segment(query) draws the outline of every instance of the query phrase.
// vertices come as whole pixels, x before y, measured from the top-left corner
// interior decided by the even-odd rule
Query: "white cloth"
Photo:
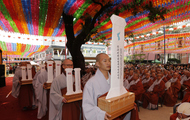
[[[158,81],[159,80],[155,80],[153,84],[149,87],[148,92],[152,92],[154,88],[154,86],[158,85],[158,83],[159,85],[162,80],[162,78]]]
[[[19,78],[23,77],[22,76],[22,72],[20,67],[17,67],[15,71],[14,78],[13,76],[13,80],[12,83],[13,81],[12,86],[12,91],[11,95],[16,98],[19,96],[20,89],[21,85],[19,83]]]
[[[148,79],[144,79],[142,82],[142,84],[148,83],[150,80],[150,76]]]
[[[141,79],[136,79],[138,80],[133,80],[128,84],[126,88],[129,89],[131,85],[137,84],[140,80]]]
[[[190,117],[182,119],[179,119],[177,116],[176,120],[190,120]]]
[[[129,74],[129,77],[127,79],[128,81],[131,80],[134,75],[134,73],[131,77]]]
[[[124,87],[126,88],[129,83],[127,79],[124,79],[123,84]]]
[[[49,120],[62,120],[62,107],[64,103],[62,101],[64,97],[62,96],[61,89],[65,88],[66,86],[67,88],[66,76],[64,74],[60,74],[62,75],[57,76],[53,81],[51,85],[50,93],[49,108]],[[74,82],[74,77],[73,80]]]
[[[190,77],[187,78],[186,74],[185,76],[184,74],[181,78],[181,79],[180,83],[183,84],[183,82],[190,80]]]

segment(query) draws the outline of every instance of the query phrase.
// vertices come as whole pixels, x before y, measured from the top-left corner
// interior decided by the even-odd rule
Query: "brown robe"
[[[178,94],[181,88],[180,80],[178,78],[177,81],[173,83],[171,83],[171,85],[165,92],[163,97],[164,99],[164,105],[172,107],[175,105],[178,98]]]
[[[166,83],[168,80],[165,76],[162,80]]]
[[[189,92],[190,92],[190,80],[186,81],[184,81],[183,84],[187,89],[184,91]]]
[[[34,93],[32,92],[34,92],[33,87],[33,85],[31,84],[27,84],[25,85],[21,85],[19,94],[18,99],[19,105],[21,108],[22,110],[23,107],[32,108],[33,98]],[[34,77],[36,72],[35,73],[35,69],[36,68],[32,67],[32,79]],[[23,78],[19,78],[20,80]],[[26,77],[27,79],[27,76]]]
[[[146,92],[148,88],[153,84],[153,80],[150,79],[149,82],[143,84],[143,87]]]
[[[159,98],[158,97],[158,93],[161,98],[164,93],[165,88],[165,84],[164,81],[161,81],[160,84],[159,84],[155,86],[154,87],[152,92],[145,92],[143,95],[143,108],[147,108],[148,104],[151,103],[157,105],[158,101]]]
[[[142,95],[145,91],[143,87],[143,85],[141,81],[141,80],[135,84],[130,86],[129,91],[135,93],[135,101],[141,100]]]
[[[63,104],[62,111],[62,120],[79,120],[80,118],[80,108],[82,108],[82,100],[78,101],[72,102],[71,103],[67,103]],[[67,88],[63,88],[62,90],[61,88],[62,95],[66,94]],[[81,120],[83,119],[82,117]]]

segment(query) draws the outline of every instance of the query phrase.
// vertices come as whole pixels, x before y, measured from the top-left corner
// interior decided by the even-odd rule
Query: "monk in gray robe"
[[[21,67],[17,67],[16,72],[15,70],[15,74],[13,78],[12,91],[12,96],[16,98],[18,98],[19,104],[19,105],[23,110],[27,110],[29,107],[29,109],[32,108],[33,94],[33,88],[32,84],[21,85],[22,74],[22,70]],[[26,65],[31,63],[28,62],[22,62],[21,61],[20,66],[28,66]],[[32,77],[34,77],[35,73],[35,71],[33,67],[32,69]]]
[[[108,120],[109,117],[112,117],[105,111],[101,110],[97,105],[97,101],[99,97],[108,92],[110,88],[110,81],[111,77],[109,73],[110,67],[111,69],[111,64],[109,56],[107,54],[101,53],[96,56],[96,65],[98,68],[95,75],[89,79],[84,88],[83,93],[83,97],[82,104],[84,119],[87,120]],[[129,120],[131,116],[131,112],[128,112],[124,119],[128,119]],[[136,117],[138,117],[137,115]]]
[[[79,120],[80,118],[80,113],[83,113],[80,111],[81,103],[82,105],[81,101],[77,101],[69,103],[68,104],[66,98],[62,97],[64,96],[62,95],[66,93],[66,86],[67,88],[66,80],[65,71],[62,71],[64,72],[63,73],[55,78],[52,83],[50,91],[50,97],[49,114],[49,120]],[[73,62],[71,60],[67,59],[63,62],[62,69],[65,70],[67,68],[73,68]],[[74,76],[73,78],[73,83],[74,81]]]
[[[46,70],[40,72],[40,73],[37,77],[36,83],[35,86],[36,98],[38,102],[38,109],[37,118],[40,119],[44,119],[44,120],[48,119],[48,114],[47,110],[48,112],[49,102],[49,89],[44,89],[44,85],[47,81],[48,79],[47,64],[46,62],[45,65]],[[53,69],[55,68],[55,64],[53,64]]]

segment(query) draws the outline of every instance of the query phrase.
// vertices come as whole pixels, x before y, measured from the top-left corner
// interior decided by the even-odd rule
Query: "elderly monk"
[[[135,101],[140,101],[142,96],[142,95],[145,91],[143,87],[143,85],[140,78],[139,79],[139,75],[136,73],[134,73],[133,80],[130,82],[129,83],[126,88],[131,92],[134,92],[135,94]]]
[[[27,110],[27,109],[32,107],[33,95],[34,95],[33,91],[33,87],[32,84],[21,85],[22,73],[21,65],[22,66],[28,66],[26,65],[31,63],[27,62],[21,62],[20,65],[20,67],[17,67],[17,68],[14,75],[13,79],[12,92],[12,96],[16,98],[18,97],[19,104],[20,106],[23,110]],[[32,66],[32,76],[33,78],[35,74],[35,70]],[[26,79],[27,77],[27,72],[26,74]]]
[[[158,74],[157,76],[157,80],[154,81],[154,82],[149,88],[143,95],[143,107],[145,108],[152,109],[156,109],[158,101],[159,98],[157,98],[160,97],[164,94],[165,90],[165,84],[161,77],[161,74]],[[159,94],[159,96],[157,95]]]
[[[68,68],[73,68],[73,62],[71,60],[67,59],[65,60],[64,61],[62,67],[64,71],[63,72],[63,73],[55,78],[52,83],[50,91],[50,99],[49,116],[49,120],[80,120],[80,107],[82,106],[81,101],[77,101],[69,103],[67,103],[67,99],[62,96],[66,93],[66,86],[67,88],[66,80],[65,69]],[[73,78],[73,83],[74,81],[74,76]]]
[[[84,115],[84,119],[89,120],[108,120],[109,117],[112,117],[105,111],[101,110],[97,105],[98,98],[109,91],[110,87],[110,81],[111,75],[110,77],[109,71],[111,67],[111,64],[110,59],[108,55],[104,53],[101,53],[96,56],[96,65],[98,68],[95,75],[89,79],[84,88],[83,93],[83,97],[82,106]],[[119,116],[129,120],[131,118],[133,118],[133,120],[139,120],[138,115],[138,111],[133,109],[132,111],[127,113],[127,115]]]
[[[178,73],[175,72],[173,76],[173,78],[171,78],[166,84],[165,82],[166,90],[163,96],[164,100],[164,105],[172,107],[175,105],[178,98],[178,95],[179,91],[181,88],[180,80],[178,78]]]

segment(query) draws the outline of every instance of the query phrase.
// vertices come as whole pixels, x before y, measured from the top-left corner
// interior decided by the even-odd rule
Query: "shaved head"
[[[67,68],[73,68],[73,62],[69,59],[65,59],[62,64],[62,68],[66,69]]]
[[[108,55],[104,53],[101,53],[97,55],[96,58],[96,62],[100,62],[100,59],[101,57],[106,55],[107,57]]]

